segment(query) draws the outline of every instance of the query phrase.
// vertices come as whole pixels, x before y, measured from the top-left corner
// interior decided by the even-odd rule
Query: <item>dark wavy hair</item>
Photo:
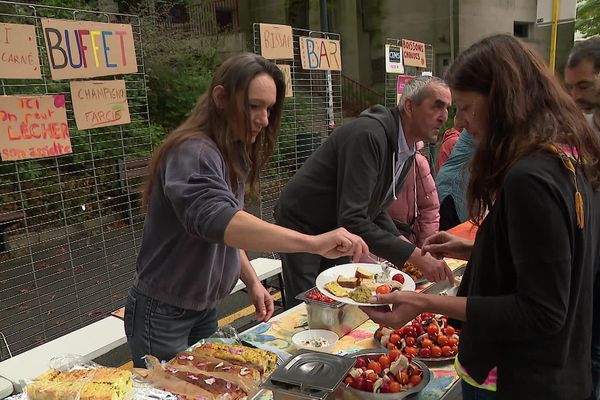
[[[285,84],[283,74],[276,65],[262,57],[251,53],[243,53],[231,57],[221,64],[214,74],[212,81],[208,89],[199,99],[188,118],[167,136],[165,140],[155,152],[151,161],[143,196],[144,204],[148,204],[153,185],[166,155],[173,147],[188,139],[196,137],[209,137],[214,141],[223,156],[229,172],[229,183],[234,190],[238,187],[237,182],[245,180],[249,185],[251,191],[255,191],[260,172],[271,155],[277,139],[285,94]],[[269,115],[269,124],[258,136],[253,144],[247,144],[245,135],[251,131],[250,110],[248,99],[248,91],[251,81],[260,74],[266,74],[272,77],[276,86],[276,102]],[[224,86],[226,95],[226,103],[223,109],[218,108],[212,96],[213,89],[219,85]],[[240,146],[245,149],[240,157]]]
[[[580,111],[538,54],[521,41],[507,34],[498,34],[481,40],[460,54],[447,71],[445,78],[451,89],[468,92],[475,92],[488,97],[489,125],[479,138],[472,162],[467,199],[471,217],[476,223],[480,223],[486,209],[490,209],[509,169],[516,161],[531,153],[546,148],[548,143],[563,143],[577,148],[583,160],[583,172],[596,191],[600,188],[600,141],[587,122]]]

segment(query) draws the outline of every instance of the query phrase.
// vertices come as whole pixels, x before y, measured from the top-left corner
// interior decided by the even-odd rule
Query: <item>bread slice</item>
[[[337,283],[342,287],[345,288],[356,288],[360,283],[359,279],[356,277],[339,275],[337,279]]]
[[[335,281],[331,281],[324,285],[324,288],[330,292],[335,296],[340,297],[347,297],[349,293],[349,291],[336,282]]]
[[[356,278],[363,279],[373,279],[375,274],[361,267],[359,267],[356,269],[355,276]]]

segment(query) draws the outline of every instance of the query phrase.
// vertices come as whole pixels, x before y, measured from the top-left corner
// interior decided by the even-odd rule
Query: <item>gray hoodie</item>
[[[176,146],[167,155],[154,184],[144,225],[143,238],[137,261],[134,286],[145,295],[178,307],[194,310],[212,309],[233,289],[240,275],[240,265],[239,250],[224,244],[224,231],[234,214],[243,208],[243,184],[239,185],[236,196],[228,183],[228,171],[223,158],[215,143],[210,138],[197,138],[188,140]]]

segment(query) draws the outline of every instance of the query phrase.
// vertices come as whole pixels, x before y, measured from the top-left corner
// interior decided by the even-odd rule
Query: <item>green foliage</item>
[[[204,37],[189,30],[180,30],[169,28],[163,23],[169,18],[165,17],[171,6],[182,1],[161,1],[159,7],[148,8],[147,2],[142,2],[132,11],[140,16],[143,39],[143,49],[149,88],[148,93],[149,110],[152,121],[160,125],[167,132],[178,126],[184,120],[191,110],[199,97],[207,88],[212,78],[212,72],[220,62],[218,52],[224,36]],[[204,12],[204,8],[196,8],[198,13]]]
[[[207,69],[202,63],[195,60],[185,60],[189,56],[182,55],[180,62],[169,65],[156,60],[148,62],[147,70],[149,87],[148,97],[150,114],[154,122],[162,126],[165,130],[170,131],[179,125],[187,116],[199,97],[208,87],[212,78],[212,71]]]
[[[586,37],[592,36],[600,34],[600,0],[578,0],[577,5],[576,29],[582,33]]]

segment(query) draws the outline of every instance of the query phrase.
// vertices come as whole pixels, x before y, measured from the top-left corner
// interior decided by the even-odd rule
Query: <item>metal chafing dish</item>
[[[300,399],[323,400],[333,400],[335,396],[335,390],[345,377],[354,364],[354,359],[325,353],[302,350],[274,371],[266,382],[262,383],[260,388],[273,391],[273,400],[296,400]]]
[[[324,302],[311,299],[306,296],[313,291],[319,290],[315,287],[303,293],[299,294],[296,299],[306,302],[308,325],[309,329],[326,329],[335,332],[340,338],[342,337],[363,323],[368,320],[368,316],[355,305],[345,304],[338,301],[330,302]]]

